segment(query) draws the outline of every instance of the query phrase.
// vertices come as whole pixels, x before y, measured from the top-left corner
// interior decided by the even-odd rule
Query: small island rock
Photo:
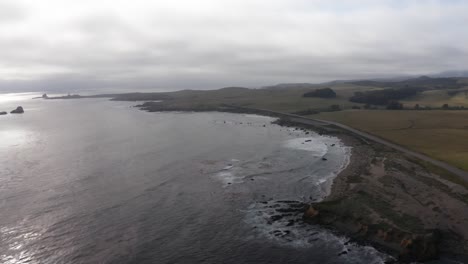
[[[0,115],[6,115],[8,113],[4,111],[2,111],[1,113],[0,111]]]
[[[10,113],[15,114],[17,114],[24,113],[24,109],[20,106],[19,105],[16,109],[11,111]]]

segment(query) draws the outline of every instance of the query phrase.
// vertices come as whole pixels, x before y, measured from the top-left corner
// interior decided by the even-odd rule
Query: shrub
[[[390,110],[399,110],[403,109],[403,104],[399,103],[401,102],[395,101],[391,101],[388,103],[386,108]]]
[[[338,105],[331,105],[330,108],[331,111],[340,111],[341,109],[342,108]]]
[[[330,88],[327,87],[327,88],[318,89],[313,91],[308,92],[304,94],[303,93],[303,97],[310,97],[329,98],[334,98],[336,97],[336,93]]]
[[[410,97],[415,95],[423,89],[416,87],[406,87],[404,88],[395,88],[379,90],[363,92],[355,92],[354,96],[350,97],[350,101],[358,103],[361,103],[377,105],[388,105],[392,101],[400,100],[405,98]]]

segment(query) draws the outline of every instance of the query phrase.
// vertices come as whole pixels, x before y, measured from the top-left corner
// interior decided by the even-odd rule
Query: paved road
[[[240,108],[248,109],[261,112],[274,114],[280,116],[284,116],[289,118],[293,121],[309,125],[318,126],[334,125],[335,126],[353,133],[362,137],[368,140],[382,144],[394,149],[402,152],[406,154],[431,163],[448,171],[458,176],[468,182],[468,172],[460,169],[442,161],[434,159],[421,153],[416,152],[371,134],[358,130],[337,122],[323,120],[310,118],[305,117],[297,115],[279,112],[262,109],[249,108],[245,107],[237,107]]]

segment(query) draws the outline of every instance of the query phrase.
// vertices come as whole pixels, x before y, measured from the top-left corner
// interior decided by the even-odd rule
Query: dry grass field
[[[413,108],[415,104],[419,104],[421,106],[427,106],[435,108],[440,108],[443,104],[447,104],[450,106],[462,106],[468,109],[468,89],[465,88],[457,90],[458,93],[454,95],[449,95],[448,91],[455,91],[453,90],[433,90],[422,92],[421,94],[409,99],[400,101],[405,105],[405,108]]]
[[[358,110],[349,110],[347,111],[321,113],[310,117],[336,121],[345,124],[357,129],[371,133],[411,149],[428,155],[434,158],[445,161],[462,169],[468,170],[468,111],[445,111],[441,110],[423,111],[396,111],[374,110],[370,111]]]
[[[274,89],[258,89],[232,88],[226,88],[218,90],[206,91],[189,91],[189,90],[172,93],[169,95],[175,99],[166,103],[181,108],[191,108],[217,106],[220,104],[233,104],[242,106],[267,109],[289,113],[311,109],[321,111],[329,110],[331,105],[339,105],[343,109],[350,109],[355,105],[361,105],[349,101],[349,98],[355,91],[368,90],[372,88],[356,86],[349,84],[341,84],[332,86],[337,94],[336,98],[327,99],[317,98],[308,98],[302,97],[303,94],[314,89],[306,88]],[[317,88],[328,87],[326,86],[317,86]]]

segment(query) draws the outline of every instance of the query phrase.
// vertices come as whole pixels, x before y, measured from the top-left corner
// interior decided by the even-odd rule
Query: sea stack
[[[20,114],[24,113],[24,109],[20,106],[19,105],[16,109],[11,111],[10,113],[15,114]]]

